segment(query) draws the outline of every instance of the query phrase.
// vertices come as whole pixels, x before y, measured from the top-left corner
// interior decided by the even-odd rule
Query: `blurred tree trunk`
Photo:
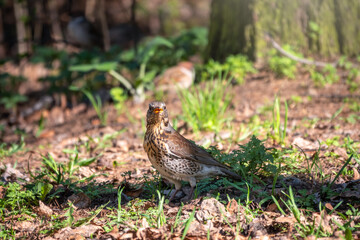
[[[13,5],[14,3],[14,13],[16,21],[17,44],[18,48],[18,54],[21,55],[28,53],[29,51],[28,41],[30,38],[27,33],[26,24],[27,18],[28,20],[27,6],[26,1],[14,0]]]
[[[4,32],[5,34],[3,27],[2,14],[2,10],[0,7],[0,59],[4,59],[6,55],[5,45],[4,38]]]
[[[236,54],[240,53],[247,56],[251,60],[255,60],[256,48],[255,42],[256,36],[254,16],[252,8],[252,4],[254,4],[254,0],[213,0],[211,7],[209,38],[208,36],[209,42],[207,48],[205,57],[207,60],[212,59],[220,61],[224,61],[228,55]]]
[[[348,0],[344,1],[338,0],[313,0],[309,1],[299,0],[257,0],[255,6],[255,11],[258,16],[256,26],[261,31],[257,31],[258,35],[257,40],[257,48],[260,52],[267,46],[262,35],[264,31],[269,33],[282,45],[288,44],[305,53],[318,54],[322,56],[331,57],[341,54],[352,56],[356,55],[360,53],[360,0]]]
[[[136,0],[132,0],[131,9],[131,20],[132,30],[132,39],[134,43],[135,56],[136,54],[137,56],[138,48],[137,50],[137,45],[138,37],[137,39],[138,32],[137,32],[138,30],[136,22]]]
[[[110,39],[106,16],[105,11],[106,11],[105,6],[105,1],[103,0],[87,0],[86,5],[85,13],[87,20],[93,24],[96,28],[101,30],[102,39],[104,50],[107,51],[110,49]]]
[[[268,46],[264,37],[264,32],[269,33],[279,44],[284,45],[288,44],[295,48],[295,51],[300,51],[306,54],[319,55],[323,57],[332,57],[342,54],[353,56],[360,54],[360,0],[349,0],[345,1],[337,0],[261,0],[212,0],[208,41],[208,45],[205,54],[205,59],[208,60],[212,58],[219,61],[224,61],[227,56],[233,54],[242,54],[247,55],[249,59],[254,60],[256,56],[260,56]]]
[[[40,44],[41,42],[42,33],[43,29],[43,10],[41,0],[35,0],[34,4],[35,6],[35,10],[34,33],[34,39],[35,43]]]
[[[65,43],[63,35],[61,28],[61,25],[59,19],[57,4],[59,2],[56,0],[49,0],[48,2],[48,6],[50,17],[52,32],[52,37],[55,42],[55,46],[59,49],[63,49],[65,47]]]

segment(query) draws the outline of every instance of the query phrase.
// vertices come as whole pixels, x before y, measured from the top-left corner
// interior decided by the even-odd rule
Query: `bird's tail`
[[[225,175],[230,178],[234,180],[239,181],[242,179],[241,176],[233,172],[232,171],[225,168],[222,168],[221,170],[224,174]]]

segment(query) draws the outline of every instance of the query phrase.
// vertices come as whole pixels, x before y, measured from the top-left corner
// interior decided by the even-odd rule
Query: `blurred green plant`
[[[121,113],[125,110],[125,102],[128,98],[127,94],[126,93],[123,88],[117,87],[115,87],[110,90],[110,94],[114,102],[114,105],[119,115]]]
[[[313,21],[309,21],[308,29],[309,33],[309,35],[310,39],[314,42],[313,43],[317,43],[319,39],[321,33],[321,29],[319,25],[315,22]],[[317,44],[313,44],[315,45]]]
[[[232,97],[229,93],[229,89],[230,80],[225,80],[220,75],[219,79],[205,82],[200,85],[194,86],[188,90],[180,90],[178,93],[182,104],[183,118],[189,125],[196,134],[201,130],[214,131],[217,133],[222,129],[225,123],[230,121],[230,118],[226,116]]]
[[[69,86],[74,85],[78,86],[80,88],[97,89],[106,85],[106,81],[105,75],[102,71],[102,69],[107,68],[113,63],[119,51],[116,49],[112,49],[107,53],[103,53],[98,49],[84,50],[75,54],[68,53],[65,51],[59,50],[49,47],[35,47],[33,55],[30,60],[34,63],[42,63],[46,68],[51,69],[51,74],[41,79],[41,81],[49,83],[49,92],[52,93],[61,92],[66,94],[70,94],[69,90]],[[86,70],[87,65],[92,67],[97,71],[89,71],[90,67]]]
[[[14,154],[24,149],[25,146],[24,135],[22,135],[21,134],[19,143],[13,143],[9,146],[10,145],[4,142],[0,144],[0,158],[13,155]]]
[[[297,70],[297,62],[289,58],[281,56],[276,49],[271,49],[268,53],[269,57],[270,57],[268,61],[270,69],[279,77],[287,77],[291,79],[295,79],[295,74]],[[300,57],[302,57],[303,56],[299,53],[295,52],[290,45],[284,45],[283,48],[285,51],[293,55]]]
[[[102,126],[106,126],[107,122],[108,113],[102,103],[102,101],[99,95],[96,95],[95,97],[88,91],[84,89],[82,89],[82,91],[87,97],[91,103],[100,121]]]
[[[339,76],[337,75],[337,71],[336,67],[332,66],[333,65],[328,64],[318,72],[313,67],[310,71],[310,76],[313,81],[314,81],[315,85],[320,86],[324,86],[327,84],[332,84],[338,81],[339,80]]]
[[[221,72],[223,74],[228,73],[230,77],[234,79],[238,84],[240,84],[244,83],[244,77],[249,73],[255,73],[257,72],[255,68],[254,69],[253,64],[251,61],[250,62],[246,56],[240,54],[238,55],[232,55],[228,56],[223,64],[217,61],[212,60],[212,59],[204,66],[204,70],[202,73],[202,80],[207,80],[213,76]]]
[[[19,89],[21,83],[25,81],[24,77],[18,76],[13,76],[7,73],[1,73],[0,76],[0,104],[3,104],[6,109],[11,111],[14,115],[16,113],[18,104],[27,101],[27,97],[23,95],[18,93],[18,89]]]

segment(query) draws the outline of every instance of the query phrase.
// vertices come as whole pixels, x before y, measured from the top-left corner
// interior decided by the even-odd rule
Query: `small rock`
[[[171,197],[174,193],[176,190],[174,189],[170,190],[164,190],[163,193],[164,195],[169,196]],[[185,194],[181,191],[180,191],[176,193],[175,198],[182,198],[184,195]]]
[[[226,214],[225,206],[219,202],[214,198],[209,198],[211,199],[205,199],[201,204],[200,209],[195,215],[196,219],[201,222],[205,221],[214,217],[220,217],[221,221],[223,219],[223,215]]]
[[[18,183],[23,185],[25,183],[21,181],[18,181],[18,179],[22,179],[26,181],[30,181],[29,177],[28,177],[23,174],[18,170],[12,167],[13,166],[9,163],[4,166],[0,167],[0,171],[4,171],[1,176],[1,180],[7,182],[18,182]]]
[[[116,142],[116,146],[120,149],[119,150],[123,152],[128,152],[129,150],[129,143],[127,141],[123,140],[119,140]]]
[[[312,142],[300,137],[297,137],[293,140],[292,145],[296,145],[302,149],[318,149],[319,147],[319,143],[317,142]]]

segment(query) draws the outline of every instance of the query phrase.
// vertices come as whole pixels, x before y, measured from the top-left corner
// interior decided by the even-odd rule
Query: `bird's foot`
[[[174,198],[179,191],[177,188],[176,191],[173,193],[169,199],[169,203],[171,203]]]
[[[187,192],[185,197],[181,199],[181,202],[189,202],[193,199],[194,195],[194,189],[192,186],[189,193],[188,194]]]

